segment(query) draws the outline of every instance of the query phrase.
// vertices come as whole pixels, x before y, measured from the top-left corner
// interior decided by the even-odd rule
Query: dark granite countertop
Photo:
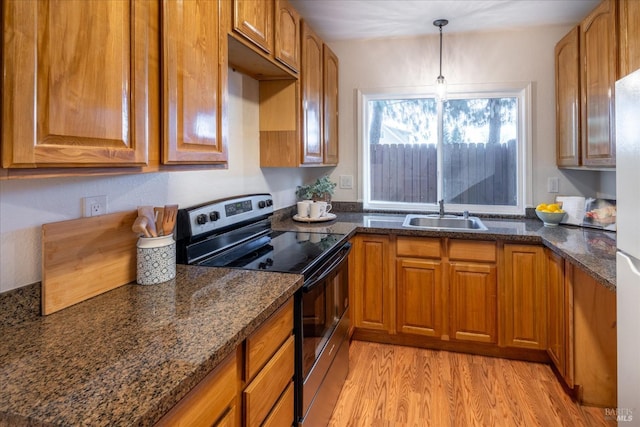
[[[337,219],[331,221],[311,223],[301,223],[288,218],[273,222],[273,229],[290,230],[305,232],[341,233],[351,235],[358,233],[376,233],[418,236],[453,237],[465,239],[494,240],[528,243],[537,243],[546,246],[586,271],[600,283],[615,292],[616,284],[616,233],[571,226],[546,227],[537,219],[506,219],[480,218],[489,230],[457,231],[443,231],[412,229],[401,226],[406,214],[392,214],[345,212],[336,212]]]
[[[178,265],[176,278],[164,284],[148,286],[126,285],[45,317],[33,314],[35,307],[27,303],[37,291],[25,289],[0,298],[0,425],[129,426],[152,425],[202,379],[302,285],[302,277],[298,275],[184,266]]]
[[[177,265],[177,278],[164,284],[150,286],[126,285],[46,317],[39,316],[39,290],[36,284],[0,296],[0,425],[76,425],[109,426],[152,425],[176,403],[302,285],[302,277],[297,275]],[[452,237],[543,244],[585,270],[610,290],[615,291],[615,233],[564,226],[550,228],[533,219],[483,219],[488,231],[429,231],[403,228],[401,214],[338,213],[335,221],[308,224],[296,222],[288,218],[273,222],[273,229],[305,232],[340,233],[351,237],[356,233],[377,233],[419,236]]]

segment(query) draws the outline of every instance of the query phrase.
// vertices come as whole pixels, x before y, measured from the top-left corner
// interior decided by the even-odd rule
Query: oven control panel
[[[179,233],[184,236],[195,237],[202,235],[214,233],[215,231],[259,218],[273,214],[273,200],[271,194],[266,193],[262,194],[256,194],[237,197],[210,202],[189,208],[180,210],[179,214],[178,225]]]

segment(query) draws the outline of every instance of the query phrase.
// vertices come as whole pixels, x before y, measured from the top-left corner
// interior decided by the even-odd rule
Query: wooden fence
[[[516,141],[512,140],[505,144],[445,144],[443,156],[444,198],[446,202],[458,204],[510,205],[515,205],[517,200],[517,160]],[[435,144],[377,144],[371,146],[370,158],[371,166],[372,200],[421,203],[437,203],[437,150]]]

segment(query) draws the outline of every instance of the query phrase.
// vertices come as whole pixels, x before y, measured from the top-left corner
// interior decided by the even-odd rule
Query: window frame
[[[518,97],[518,122],[517,139],[518,165],[517,202],[515,206],[499,205],[486,205],[446,204],[447,211],[460,212],[467,210],[473,213],[490,214],[524,215],[527,206],[532,206],[533,171],[532,162],[533,157],[532,142],[532,82],[516,82],[510,83],[455,85],[448,85],[447,99],[460,99],[498,97]],[[400,87],[357,89],[357,111],[358,173],[362,183],[359,189],[359,198],[363,203],[363,208],[367,210],[392,211],[433,211],[438,209],[437,203],[415,203],[370,201],[370,152],[368,148],[369,120],[368,101],[401,97],[405,99],[418,98],[435,98],[435,86],[417,86],[415,87]],[[437,167],[438,171],[438,200],[442,199],[442,150],[438,149]],[[438,119],[437,139],[439,149],[442,143],[442,121]],[[438,113],[441,118],[441,105],[438,104]]]

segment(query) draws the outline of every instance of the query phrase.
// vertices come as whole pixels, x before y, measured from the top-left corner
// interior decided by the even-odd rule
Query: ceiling
[[[327,41],[413,36],[438,33],[438,28],[433,25],[433,21],[441,18],[449,20],[449,24],[443,28],[443,34],[451,33],[504,30],[546,25],[575,24],[582,20],[601,0],[289,0],[295,9],[301,13],[320,37]]]

